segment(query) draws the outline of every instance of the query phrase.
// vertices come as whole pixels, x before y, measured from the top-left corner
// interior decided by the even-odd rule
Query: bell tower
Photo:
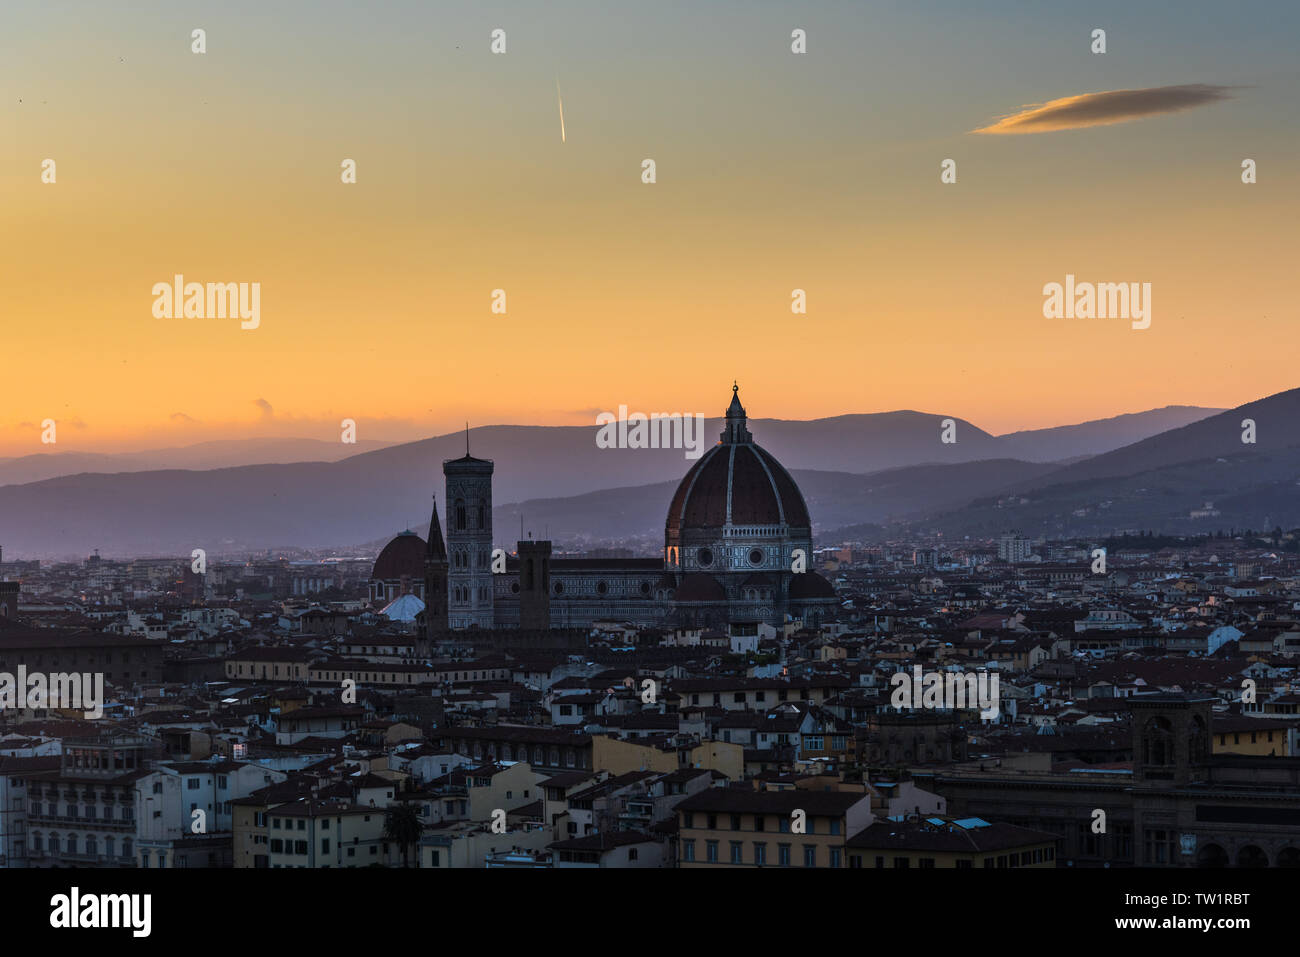
[[[467,430],[467,451],[464,457],[443,462],[446,487],[444,502],[447,518],[448,603],[447,608],[449,628],[494,628],[494,591],[491,566],[492,539],[492,480],[494,462],[476,458],[469,455]]]

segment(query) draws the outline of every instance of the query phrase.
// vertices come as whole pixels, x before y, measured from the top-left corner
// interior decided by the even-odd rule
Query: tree
[[[403,857],[403,867],[409,867],[409,856],[410,848],[417,843],[426,826],[420,818],[414,805],[404,801],[390,806],[385,810],[384,831],[385,838],[401,846]]]

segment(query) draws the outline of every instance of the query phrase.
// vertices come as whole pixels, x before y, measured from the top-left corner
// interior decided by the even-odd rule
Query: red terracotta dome
[[[404,577],[416,580],[423,579],[426,544],[423,538],[408,530],[403,532],[390,541],[380,553],[373,567],[371,579],[385,581],[399,580]]]
[[[666,528],[670,535],[684,528],[718,528],[726,526],[787,526],[792,529],[808,529],[811,524],[807,508],[799,488],[787,471],[772,455],[754,442],[746,427],[746,414],[733,387],[733,399],[727,411],[727,425],[722,442],[707,451],[680,482],[668,510]]]

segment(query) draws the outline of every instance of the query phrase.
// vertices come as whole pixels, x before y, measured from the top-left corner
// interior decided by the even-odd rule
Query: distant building
[[[1022,562],[1028,560],[1032,554],[1032,544],[1029,539],[1020,537],[1014,532],[1000,538],[998,548],[998,557],[1003,561],[1013,563]]]
[[[407,594],[412,594],[423,601],[425,597],[425,562],[426,542],[413,532],[407,529],[388,543],[376,559],[368,586],[369,600],[373,605],[382,606]]]
[[[17,619],[20,588],[20,582],[0,582],[0,617],[12,620]]]

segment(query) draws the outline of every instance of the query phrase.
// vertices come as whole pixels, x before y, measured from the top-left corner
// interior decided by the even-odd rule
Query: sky
[[[1300,69],[1294,55],[1300,5],[1264,3],[844,2],[341,2],[6,2],[0,9],[0,284],[4,366],[0,376],[0,456],[43,452],[41,422],[58,422],[57,450],[116,451],[274,434],[337,439],[344,417],[358,422],[358,439],[402,440],[488,423],[590,425],[600,410],[722,413],[736,379],[751,416],[793,419],[903,409],[958,415],[995,434],[1178,404],[1229,407],[1297,386],[1296,242]],[[1044,318],[1044,286],[1070,274],[1080,281],[1151,283],[1151,327],[1135,331],[1125,319]],[[155,283],[260,282],[260,323],[153,315]],[[791,313],[792,290],[806,290],[807,314]],[[1240,182],[1244,158],[1256,160],[1258,182]],[[806,30],[807,53],[791,53],[793,29]],[[506,53],[490,52],[492,30],[505,30]],[[956,161],[956,183],[940,182],[943,160]],[[191,52],[193,29],[206,31],[206,53]],[[356,183],[341,182],[343,160],[356,161]],[[506,291],[506,313],[491,312],[494,289]],[[56,182],[41,182],[44,159],[56,160]],[[641,182],[645,158],[656,161],[656,183]],[[1092,53],[1095,28],[1106,30],[1106,53]]]

